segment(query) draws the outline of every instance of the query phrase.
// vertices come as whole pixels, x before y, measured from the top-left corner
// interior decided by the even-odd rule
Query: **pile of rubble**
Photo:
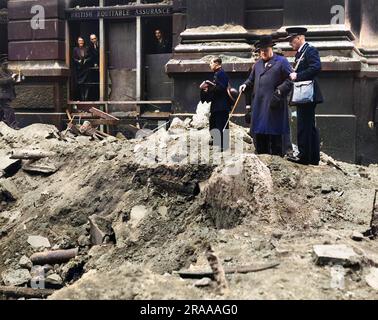
[[[169,130],[162,128],[154,132],[142,132],[134,141],[109,137],[96,141],[88,136],[63,136],[54,126],[36,125],[15,132],[0,122],[0,167],[2,174],[0,182],[0,298],[94,299],[197,299],[209,298],[268,299],[318,298],[339,299],[376,299],[378,295],[378,244],[372,231],[375,227],[374,213],[378,208],[376,192],[378,181],[378,166],[362,167],[339,162],[325,155],[319,167],[306,167],[290,163],[278,157],[253,155],[253,143],[245,129],[231,124],[232,141],[236,141],[228,155],[222,155],[216,147],[188,149],[191,140],[197,140],[208,146],[209,135],[206,120],[206,106],[202,106],[193,120],[175,119]]]

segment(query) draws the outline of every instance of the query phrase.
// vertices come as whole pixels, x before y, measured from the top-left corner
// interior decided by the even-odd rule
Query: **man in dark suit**
[[[89,68],[88,83],[89,81],[88,90],[89,90],[88,95],[88,100],[95,101],[99,99],[99,56],[100,52],[99,51],[99,44],[97,36],[94,34],[90,34],[90,41],[88,49],[89,61]]]
[[[215,73],[212,81],[205,81],[200,85],[201,93],[201,101],[211,102],[210,129],[214,145],[219,146],[222,152],[229,148],[229,127],[227,124],[226,130],[224,130],[229,118],[232,102],[228,93],[229,81],[229,77],[223,69],[222,66],[222,58],[216,58],[211,60],[210,65],[211,70]]]
[[[171,46],[169,42],[165,37],[163,33],[160,29],[156,29],[154,33],[155,34],[154,47],[154,53],[156,54],[160,54],[169,53],[172,51]]]
[[[97,37],[95,34],[91,34],[90,37],[90,43],[88,48],[88,52],[90,60],[91,63],[93,67],[98,67],[99,63],[99,45]]]
[[[290,74],[291,80],[295,82],[314,80],[314,97],[313,102],[304,104],[297,105],[297,126],[298,130],[297,134],[299,153],[297,157],[290,156],[287,160],[304,165],[318,165],[320,160],[320,140],[319,131],[316,127],[315,109],[317,104],[323,103],[323,97],[318,84],[316,77],[321,71],[321,62],[318,50],[306,42],[305,35],[308,29],[297,27],[285,29],[289,35],[288,39],[293,50],[297,51],[295,61],[296,65],[301,58],[297,71]]]
[[[6,56],[2,56],[0,59],[0,121],[4,121],[8,126],[12,128],[17,129],[17,124],[14,110],[10,105],[11,101],[15,99],[16,95],[14,86],[17,82],[16,79],[17,75],[12,73],[8,68],[8,60]]]
[[[294,71],[286,58],[273,52],[273,48],[275,45],[271,36],[267,35],[261,37],[259,41],[256,45],[257,49],[260,53],[260,60],[255,64],[251,73],[247,80],[240,88],[240,92],[244,92],[248,89],[253,88],[253,96],[251,136],[254,137],[257,154],[267,154],[283,156],[283,148],[282,144],[284,136],[290,134],[288,106],[286,98],[291,89],[291,83],[288,76]]]

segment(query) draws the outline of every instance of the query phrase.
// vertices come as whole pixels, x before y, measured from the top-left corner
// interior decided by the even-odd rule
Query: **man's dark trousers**
[[[298,135],[298,146],[300,154],[299,155],[300,159],[306,164],[318,165],[320,160],[320,140],[319,131],[316,127],[316,123],[315,112],[316,104],[311,103],[309,104],[305,104],[297,107],[297,111]]]
[[[17,126],[16,120],[15,113],[13,109],[10,105],[10,101],[5,99],[0,99],[0,121],[4,121],[9,127],[14,128]]]
[[[223,152],[229,148],[229,124],[227,127],[224,133],[223,130],[224,129],[229,118],[229,112],[227,111],[215,111],[217,112],[212,112],[210,116],[210,131],[213,138],[214,145],[219,146]],[[213,131],[213,130],[217,130],[218,131]]]

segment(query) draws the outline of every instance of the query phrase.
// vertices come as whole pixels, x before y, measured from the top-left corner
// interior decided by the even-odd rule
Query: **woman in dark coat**
[[[256,152],[259,154],[269,154],[283,156],[282,137],[290,133],[288,104],[286,98],[291,89],[291,83],[288,79],[290,74],[293,70],[289,62],[285,57],[278,55],[273,52],[273,48],[274,44],[271,36],[263,36],[257,45],[260,52],[261,59],[255,65],[248,79],[239,89],[244,92],[247,88],[253,88],[254,99],[253,104],[251,133],[255,138]]]
[[[74,48],[73,55],[74,71],[74,75],[75,85],[77,85],[79,90],[80,96],[80,101],[86,101],[88,97],[88,93],[89,91],[88,86],[86,83],[88,79],[89,74],[90,62],[89,50],[85,45],[85,40],[81,37],[79,37],[77,43],[78,46]]]

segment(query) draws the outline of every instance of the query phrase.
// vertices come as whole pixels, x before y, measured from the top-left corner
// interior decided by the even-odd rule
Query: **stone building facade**
[[[220,55],[225,59],[225,69],[229,72],[232,86],[237,87],[247,76],[252,64],[251,47],[261,34],[273,34],[284,54],[292,61],[293,53],[284,39],[286,26],[308,26],[308,41],[320,50],[323,68],[319,81],[327,102],[318,107],[317,121],[321,131],[323,150],[338,159],[365,164],[378,162],[378,144],[376,131],[368,128],[367,123],[372,120],[378,70],[378,11],[375,0],[178,0],[169,1],[83,0],[71,1],[67,0],[1,0],[0,5],[0,52],[7,52],[13,68],[21,68],[28,80],[17,88],[18,98],[14,104],[24,125],[36,121],[63,124],[65,107],[74,103],[70,81],[71,52],[78,35],[98,34],[104,48],[102,63],[100,67],[100,103],[106,102],[112,112],[148,112],[148,103],[161,110],[176,113],[193,113],[198,101],[198,85],[209,76],[208,62],[211,56]],[[153,30],[161,28],[172,43],[172,52],[156,56],[150,52]],[[45,29],[33,29],[31,20],[39,13],[35,6],[43,7],[45,18]],[[241,115],[245,111],[242,105],[237,112]]]

